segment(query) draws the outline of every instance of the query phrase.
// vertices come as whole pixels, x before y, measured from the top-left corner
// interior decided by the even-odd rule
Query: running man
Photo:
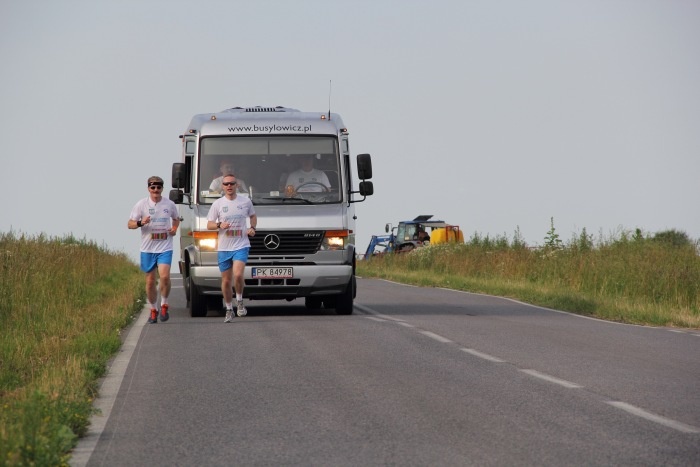
[[[231,322],[234,316],[232,285],[236,295],[236,313],[239,317],[247,315],[247,311],[243,304],[244,272],[250,248],[249,236],[254,237],[257,223],[257,217],[251,200],[247,197],[239,197],[236,193],[237,180],[234,174],[225,174],[222,180],[224,196],[216,200],[212,205],[207,218],[207,230],[218,230],[218,263],[222,278],[221,284],[226,310],[225,323]],[[246,228],[248,217],[250,221],[250,227]]]
[[[156,270],[159,277],[159,286],[161,299],[160,316],[160,321],[164,322],[169,319],[168,306],[168,298],[171,288],[170,272],[173,250],[173,237],[177,232],[180,222],[179,216],[176,205],[171,201],[162,197],[163,185],[163,179],[157,176],[151,176],[147,181],[149,196],[137,202],[131,212],[128,224],[129,229],[141,228],[140,268],[145,274],[147,300],[151,310],[150,317],[147,322],[155,325],[158,321],[156,275]]]

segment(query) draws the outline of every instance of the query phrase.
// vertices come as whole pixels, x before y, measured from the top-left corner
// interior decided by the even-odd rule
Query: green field
[[[691,241],[683,232],[671,231],[645,236],[638,230],[632,233],[621,232],[616,238],[595,240],[584,231],[577,237],[568,242],[561,241],[552,227],[545,240],[545,246],[529,249],[516,233],[511,240],[505,236],[492,238],[475,235],[464,244],[445,244],[423,247],[409,253],[380,255],[358,262],[358,275],[385,279],[429,287],[442,287],[514,298],[529,303],[608,320],[637,324],[686,328],[700,328],[700,260],[697,241]]]

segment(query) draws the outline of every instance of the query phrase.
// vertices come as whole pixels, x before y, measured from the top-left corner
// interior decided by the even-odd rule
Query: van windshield
[[[209,204],[223,195],[222,179],[224,175],[233,174],[237,179],[237,194],[251,197],[255,204],[280,204],[339,203],[342,199],[342,183],[337,138],[328,136],[272,136],[266,137],[228,136],[202,137],[199,157],[198,200],[199,204]]]

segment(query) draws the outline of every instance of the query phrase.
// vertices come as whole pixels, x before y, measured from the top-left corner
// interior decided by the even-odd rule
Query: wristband
[[[221,222],[217,222],[216,227],[217,225],[217,229],[220,229],[221,227]]]
[[[143,225],[140,219],[138,220],[137,221],[137,227],[142,227]]]

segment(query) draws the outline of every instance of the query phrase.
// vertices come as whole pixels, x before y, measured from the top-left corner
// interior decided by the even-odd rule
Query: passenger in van
[[[234,168],[234,163],[228,160],[224,159],[220,162],[219,171],[220,169],[220,175],[215,178],[211,183],[209,189],[210,193],[211,192],[223,193],[222,180],[226,174],[234,174],[238,175]],[[248,193],[248,188],[245,182],[241,178],[237,178],[237,192],[242,193],[240,192]]]
[[[314,155],[310,154],[301,156],[301,168],[293,172],[287,177],[286,187],[292,186],[296,192],[318,192],[329,191],[331,185],[326,173],[313,167]]]

